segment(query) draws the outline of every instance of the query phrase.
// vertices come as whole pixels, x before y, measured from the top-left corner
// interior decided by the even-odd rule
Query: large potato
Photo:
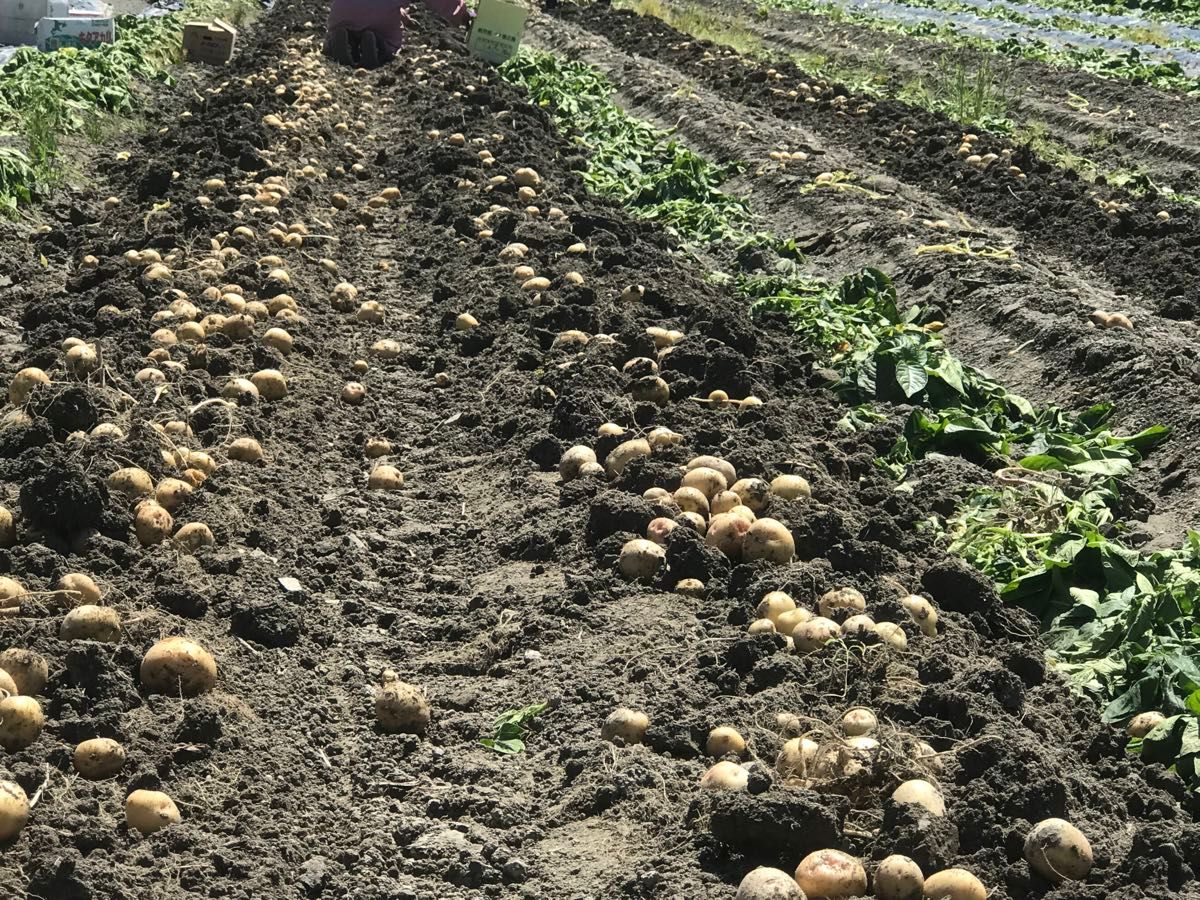
[[[212,655],[197,643],[181,636],[172,636],[159,641],[145,654],[140,669],[140,678],[143,686],[148,692],[188,696],[194,696],[212,689],[216,683],[217,665]]]

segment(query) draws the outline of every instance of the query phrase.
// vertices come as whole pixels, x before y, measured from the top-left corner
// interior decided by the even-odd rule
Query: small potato
[[[107,738],[94,738],[80,743],[76,746],[72,760],[74,769],[84,778],[90,780],[103,780],[117,774],[123,768],[126,757],[125,750],[117,741]]]
[[[431,708],[424,694],[417,686],[401,681],[390,671],[385,674],[382,684],[376,691],[374,706],[376,719],[381,729],[391,732],[399,732],[413,734],[424,734],[431,720]]]
[[[936,638],[938,616],[936,610],[928,599],[918,595],[909,595],[901,598],[900,603],[925,635]]]
[[[262,338],[263,345],[269,348],[276,350],[282,354],[286,355],[291,352],[294,346],[294,340],[288,331],[282,328],[276,327],[272,327],[265,332]]]
[[[463,312],[457,316],[455,322],[455,329],[458,331],[469,331],[479,327],[479,322],[472,314]]]
[[[127,826],[145,835],[149,835],[181,821],[181,816],[175,803],[167,794],[158,791],[144,790],[135,790],[126,798],[125,813]]]
[[[851,587],[843,587],[825,593],[819,600],[819,610],[822,616],[828,617],[833,613],[839,611],[848,611],[852,614],[865,612],[866,604],[865,599],[859,591]]]
[[[698,534],[702,536],[706,535],[708,526],[704,517],[698,513],[692,512],[682,512],[676,517],[677,520],[691,528]]]
[[[795,652],[800,653],[807,653],[817,651],[839,636],[840,630],[839,626],[830,619],[818,616],[796,627],[792,633]]]
[[[664,548],[649,540],[635,539],[627,542],[622,548],[618,562],[618,569],[623,576],[629,579],[644,581],[653,578],[665,564],[666,554]]]
[[[804,893],[792,876],[782,870],[760,866],[747,874],[740,883],[734,900],[806,900]]]
[[[167,510],[154,501],[143,501],[138,507],[135,517],[134,525],[135,533],[140,543],[144,546],[150,546],[164,541],[170,536],[173,526],[173,518]]]
[[[44,724],[44,716],[40,705],[33,697],[22,694],[0,698],[0,746],[10,752],[16,752],[34,743],[41,734]]]
[[[396,467],[384,464],[376,466],[370,473],[368,479],[368,488],[380,490],[401,490],[404,485],[404,477],[402,472]]]
[[[877,727],[877,718],[871,710],[861,707],[855,707],[845,712],[842,717],[841,726],[844,733],[851,737],[871,734]]]
[[[706,467],[695,467],[685,471],[680,483],[682,487],[689,487],[697,489],[703,493],[706,499],[710,499],[722,492],[726,491],[728,486],[724,476],[716,470]]]
[[[812,620],[814,616],[808,609],[800,607],[782,612],[776,617],[775,622],[778,632],[787,636],[793,636],[797,627]]]
[[[747,788],[750,776],[745,768],[733,762],[723,760],[718,762],[707,770],[701,778],[699,787],[703,790],[724,790],[741,791]]]
[[[19,693],[16,683],[5,669],[0,669],[0,696],[5,695],[15,695]]]
[[[127,467],[118,469],[108,476],[106,483],[110,492],[121,496],[130,501],[151,495],[154,490],[153,480],[149,473],[142,469],[135,467]]]
[[[848,617],[841,625],[841,633],[844,638],[855,638],[861,640],[868,636],[876,633],[876,624],[872,618],[864,614]]]
[[[361,405],[365,401],[367,392],[365,386],[359,382],[348,382],[343,388],[341,392],[340,398],[343,403],[353,406]]]
[[[607,716],[601,728],[601,738],[614,743],[618,738],[627,745],[641,744],[650,725],[650,720],[645,713],[626,708],[621,706]]]
[[[707,544],[719,550],[732,560],[740,560],[745,537],[751,526],[749,522],[734,513],[730,512],[713,516],[709,523],[705,538]]]
[[[771,492],[780,497],[787,500],[806,499],[811,498],[811,490],[807,480],[797,475],[780,475],[773,479],[770,485]]]
[[[719,457],[703,455],[692,458],[687,464],[687,470],[702,467],[716,470],[723,475],[728,485],[732,485],[737,481],[735,469],[732,465]]]
[[[706,589],[704,582],[693,578],[688,578],[678,581],[675,587],[675,592],[686,596],[697,598],[703,597]]]
[[[879,900],[921,900],[924,884],[924,876],[918,864],[908,857],[899,854],[888,856],[879,864],[874,877],[874,896]]]
[[[249,378],[236,377],[229,380],[221,389],[221,397],[234,401],[241,401],[247,403],[260,397],[260,392],[258,388]]]
[[[4,780],[0,782],[0,842],[7,841],[19,833],[23,828],[28,820],[30,808],[27,796],[18,783],[12,781]]]
[[[218,670],[216,661],[208,651],[197,643],[181,636],[172,636],[159,641],[147,651],[140,665],[140,678],[142,685],[148,692],[190,697],[209,691],[215,686]]]
[[[662,547],[666,547],[670,533],[680,525],[677,522],[671,519],[664,517],[658,517],[651,521],[647,527],[646,538]]]
[[[656,427],[646,436],[653,449],[657,450],[675,446],[679,444],[683,441],[683,436],[665,427]]]
[[[795,879],[806,896],[826,900],[838,900],[860,896],[867,893],[867,879],[865,870],[858,859],[838,850],[827,849],[810,853],[800,863],[795,874]]]
[[[795,543],[790,531],[779,521],[769,518],[759,518],[751,525],[744,538],[742,545],[742,558],[748,562],[761,559],[776,565],[785,565],[791,561],[795,554]]]
[[[651,449],[649,442],[643,438],[638,438],[619,444],[606,458],[605,467],[610,477],[615,478],[622,474],[625,468],[635,459],[650,455]]]
[[[908,645],[907,636],[902,627],[896,623],[888,622],[875,623],[875,632],[885,644],[897,650],[906,650]]]
[[[51,384],[49,377],[42,369],[35,367],[29,367],[21,370],[15,375],[10,383],[9,392],[9,402],[15,406],[20,406],[25,403],[33,392],[38,386]]]
[[[936,817],[945,817],[945,802],[943,797],[936,787],[927,781],[919,779],[902,782],[893,792],[891,798],[893,802],[919,805]]]
[[[756,614],[761,618],[765,618],[775,622],[782,613],[795,610],[797,605],[792,597],[783,591],[771,591],[764,596],[756,608]]]
[[[113,608],[89,604],[85,604],[76,607],[67,613],[60,625],[59,639],[64,641],[87,640],[112,643],[119,640],[121,633],[120,618]]]
[[[625,434],[625,429],[621,426],[612,422],[607,422],[600,425],[597,430],[597,435],[601,437],[619,437]]]
[[[247,437],[240,437],[231,442],[226,452],[228,457],[232,460],[250,463],[257,462],[263,458],[263,449],[257,440]]]
[[[809,738],[797,737],[786,741],[776,758],[776,771],[784,778],[808,778],[815,774],[816,764],[820,746],[817,742]]]
[[[16,542],[17,536],[17,531],[14,518],[12,512],[6,507],[0,506],[0,547],[7,547],[11,546]]]
[[[215,545],[215,537],[207,524],[197,522],[193,522],[184,525],[175,532],[174,540],[185,552],[194,553],[205,547]]]
[[[661,406],[666,405],[670,399],[670,388],[666,381],[657,376],[651,375],[635,380],[630,387],[630,392],[634,401],[652,403]]]
[[[658,487],[652,487],[644,491],[642,495],[643,499],[658,504],[666,503],[667,505],[674,506],[674,502],[671,493],[664,488]]]
[[[761,618],[753,621],[747,628],[747,634],[754,634],[777,633],[777,628],[774,622],[768,618]]]
[[[567,450],[560,459],[559,472],[561,479],[566,482],[578,477],[580,467],[584,464],[598,461],[593,449],[583,445],[576,445]]]
[[[41,693],[48,679],[48,666],[46,660],[38,654],[24,648],[10,648],[0,653],[0,668],[8,674],[16,686],[17,692],[23,695],[35,695]]]
[[[673,493],[672,498],[675,504],[684,512],[693,512],[703,515],[709,515],[709,503],[702,491],[693,487],[681,487]]]
[[[936,774],[943,774],[944,768],[941,757],[931,745],[924,741],[915,740],[910,747],[910,758],[924,769]]]
[[[958,868],[951,868],[932,874],[925,879],[923,891],[923,900],[987,900],[987,890],[976,876],[964,869]]]
[[[1029,831],[1024,846],[1024,855],[1033,870],[1043,878],[1054,884],[1067,880],[1081,880],[1087,877],[1093,865],[1093,852],[1089,841],[1077,827],[1063,819],[1049,818],[1039,822]]]
[[[187,455],[187,463],[190,468],[196,469],[210,476],[217,468],[217,464],[213,458],[208,454],[202,451],[189,451]]]
[[[19,606],[21,600],[27,592],[22,584],[9,576],[0,576],[0,608],[8,608]]]
[[[740,497],[743,505],[749,508],[757,515],[765,509],[770,497],[771,491],[770,485],[762,479],[756,478],[746,478],[733,483],[730,489]]]
[[[1144,738],[1167,718],[1162,712],[1152,711],[1138,714],[1132,718],[1127,728],[1128,735],[1132,738]]]
[[[710,510],[713,515],[728,512],[741,505],[740,497],[732,491],[725,490],[719,492],[710,499]]]
[[[257,389],[264,400],[271,401],[279,401],[288,394],[288,382],[282,373],[275,369],[263,369],[251,375],[250,379]]]
[[[385,438],[374,437],[367,439],[364,450],[364,455],[369,459],[375,459],[390,455],[393,453],[393,447],[390,441]]]
[[[729,726],[720,726],[712,729],[707,738],[705,747],[707,755],[718,758],[731,754],[741,756],[746,751],[746,741],[737,730]]]
[[[155,501],[169,512],[173,513],[177,511],[192,494],[194,489],[189,483],[177,478],[166,478],[161,480],[155,491]]]

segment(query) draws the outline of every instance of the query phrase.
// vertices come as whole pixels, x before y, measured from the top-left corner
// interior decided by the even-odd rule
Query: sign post
[[[481,0],[473,23],[468,45],[474,54],[497,64],[502,63],[517,53],[523,36],[528,13],[526,9],[503,0]]]

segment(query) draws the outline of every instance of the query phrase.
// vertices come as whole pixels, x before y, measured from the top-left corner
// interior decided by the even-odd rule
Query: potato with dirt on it
[[[126,755],[124,748],[117,741],[107,738],[93,738],[79,743],[74,750],[72,761],[74,769],[84,778],[90,780],[103,780],[117,774],[124,766]]]
[[[734,900],[807,900],[804,893],[792,876],[781,870],[760,866],[747,874],[740,883]]]
[[[580,468],[585,464],[598,462],[594,449],[583,445],[576,445],[568,449],[561,458],[558,469],[560,477],[564,483],[578,477]]]
[[[826,592],[819,600],[819,611],[821,615],[828,618],[833,613],[837,612],[848,611],[851,615],[865,612],[866,604],[864,596],[856,589],[852,587],[842,587]]]
[[[650,725],[650,720],[644,712],[634,710],[623,707],[619,707],[607,716],[601,728],[601,739],[613,742],[619,739],[627,745],[641,744]]]
[[[1127,734],[1132,738],[1144,738],[1167,718],[1163,713],[1156,711],[1149,711],[1138,714],[1131,719],[1127,728]]]
[[[858,859],[844,852],[832,849],[811,852],[800,861],[795,874],[795,880],[808,897],[832,900],[862,896],[867,893],[867,879],[865,870]]]
[[[288,384],[286,378],[278,369],[263,369],[251,375],[250,380],[258,390],[261,397],[267,401],[277,401],[283,399],[288,394]]]
[[[9,547],[16,543],[17,537],[17,531],[14,517],[11,511],[6,507],[0,505],[0,547]]]
[[[21,600],[27,593],[23,585],[15,579],[8,576],[0,576],[0,608],[8,608],[19,606]]]
[[[906,856],[896,854],[887,857],[879,864],[874,877],[874,893],[877,900],[921,900],[924,886],[924,877],[918,863]]]
[[[777,565],[786,565],[795,557],[795,543],[790,531],[784,524],[772,518],[759,518],[750,526],[742,542],[742,558],[748,562],[762,560]]]
[[[154,501],[148,500],[139,504],[135,514],[134,528],[137,539],[144,546],[150,546],[163,542],[170,536],[173,526],[173,518],[167,510]]]
[[[405,483],[403,474],[396,466],[381,464],[372,469],[368,477],[368,488],[376,490],[396,491],[402,489]]]
[[[168,795],[162,792],[149,790],[136,790],[127,797],[125,807],[126,822],[128,826],[144,835],[152,834],[166,827],[181,822],[181,816],[175,803]]]
[[[263,450],[261,445],[256,439],[248,437],[240,437],[231,442],[226,451],[228,458],[238,462],[254,463],[260,461],[263,457]]]
[[[923,890],[923,900],[987,900],[987,890],[980,880],[967,870],[959,868],[950,868],[930,875],[925,880]]]
[[[84,604],[71,609],[62,620],[59,630],[59,639],[65,641],[88,640],[107,643],[120,641],[121,631],[120,619],[115,609],[91,604]]]
[[[15,781],[4,780],[0,782],[0,842],[6,841],[12,838],[20,832],[28,821],[30,810],[29,802],[24,790]]]
[[[894,803],[916,805],[922,807],[934,816],[945,817],[945,801],[940,792],[930,782],[920,779],[913,779],[902,783],[893,791],[891,798]]]
[[[746,751],[746,741],[736,729],[730,726],[718,726],[712,730],[708,736],[705,747],[707,755],[720,758],[731,754],[741,756]]]
[[[732,512],[711,516],[705,537],[706,543],[720,551],[731,560],[740,560],[745,539],[751,525],[746,519]]]
[[[719,457],[708,455],[702,455],[693,458],[686,464],[686,469],[705,468],[716,470],[724,477],[727,485],[732,485],[737,482],[736,471],[732,464]]]
[[[780,475],[773,479],[770,486],[772,493],[786,500],[811,499],[811,489],[807,480],[798,475]]]
[[[734,762],[721,760],[708,769],[701,778],[700,783],[701,790],[716,790],[739,791],[746,790],[749,782],[749,774],[746,769]]]
[[[923,597],[915,594],[903,597],[898,601],[925,635],[931,637],[936,637],[937,633],[938,614],[931,602]]]
[[[784,591],[771,591],[764,596],[756,608],[756,614],[760,619],[764,618],[776,622],[783,613],[795,610],[797,605],[794,599]]]
[[[142,685],[148,692],[190,697],[212,690],[216,683],[218,668],[214,657],[200,644],[181,636],[172,636],[158,641],[145,653],[140,668],[140,678]]]
[[[811,653],[821,649],[840,635],[840,626],[828,618],[817,616],[796,626],[791,635],[796,653]]]
[[[106,481],[109,492],[120,496],[130,501],[151,495],[154,490],[153,480],[149,473],[139,467],[125,467],[116,470],[108,476]]]
[[[1081,880],[1087,877],[1093,865],[1093,851],[1087,838],[1076,826],[1060,818],[1048,818],[1037,823],[1027,835],[1024,846],[1024,855],[1033,870],[1043,878],[1054,884],[1067,880]]]
[[[710,500],[717,495],[727,490],[728,485],[724,475],[715,469],[700,466],[688,469],[684,472],[680,482],[681,487],[688,487],[696,489],[703,493],[706,499]]]
[[[618,570],[625,577],[631,580],[646,581],[654,577],[665,564],[666,556],[665,549],[652,541],[644,539],[632,539],[623,546],[618,559]]]
[[[651,447],[647,439],[641,438],[636,438],[618,445],[606,458],[605,467],[610,477],[615,478],[622,474],[625,468],[636,459],[651,455]]]
[[[28,367],[21,370],[15,375],[10,383],[9,392],[9,402],[15,406],[20,406],[26,402],[37,387],[50,384],[50,378],[42,369],[35,367]]]
[[[402,681],[390,670],[384,673],[381,686],[376,689],[374,707],[376,719],[380,727],[385,731],[415,734],[424,734],[431,720],[431,708],[422,691],[415,686]]]
[[[207,524],[198,522],[192,522],[184,525],[175,532],[174,539],[181,549],[189,553],[197,553],[200,549],[215,545],[215,536]]]
[[[32,697],[22,694],[0,698],[0,746],[10,752],[18,751],[34,743],[41,734],[45,720],[40,704]]]
[[[747,507],[757,515],[763,512],[769,501],[771,493],[770,485],[761,478],[744,478],[732,484],[730,489],[740,497],[743,505]]]
[[[18,692],[23,695],[35,695],[41,693],[48,679],[48,664],[43,656],[24,648],[9,648],[0,653],[0,668],[8,674],[16,686]]]

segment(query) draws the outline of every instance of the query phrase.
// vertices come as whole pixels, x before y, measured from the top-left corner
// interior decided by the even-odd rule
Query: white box
[[[65,18],[56,18],[44,17],[37,22],[37,47],[43,51],[53,51],[64,47],[93,48],[108,43],[113,43],[115,39],[115,26],[113,17],[95,18],[85,18],[72,16]]]
[[[35,31],[38,21],[49,14],[49,5],[47,0],[0,0],[0,44],[26,45],[35,43]]]

